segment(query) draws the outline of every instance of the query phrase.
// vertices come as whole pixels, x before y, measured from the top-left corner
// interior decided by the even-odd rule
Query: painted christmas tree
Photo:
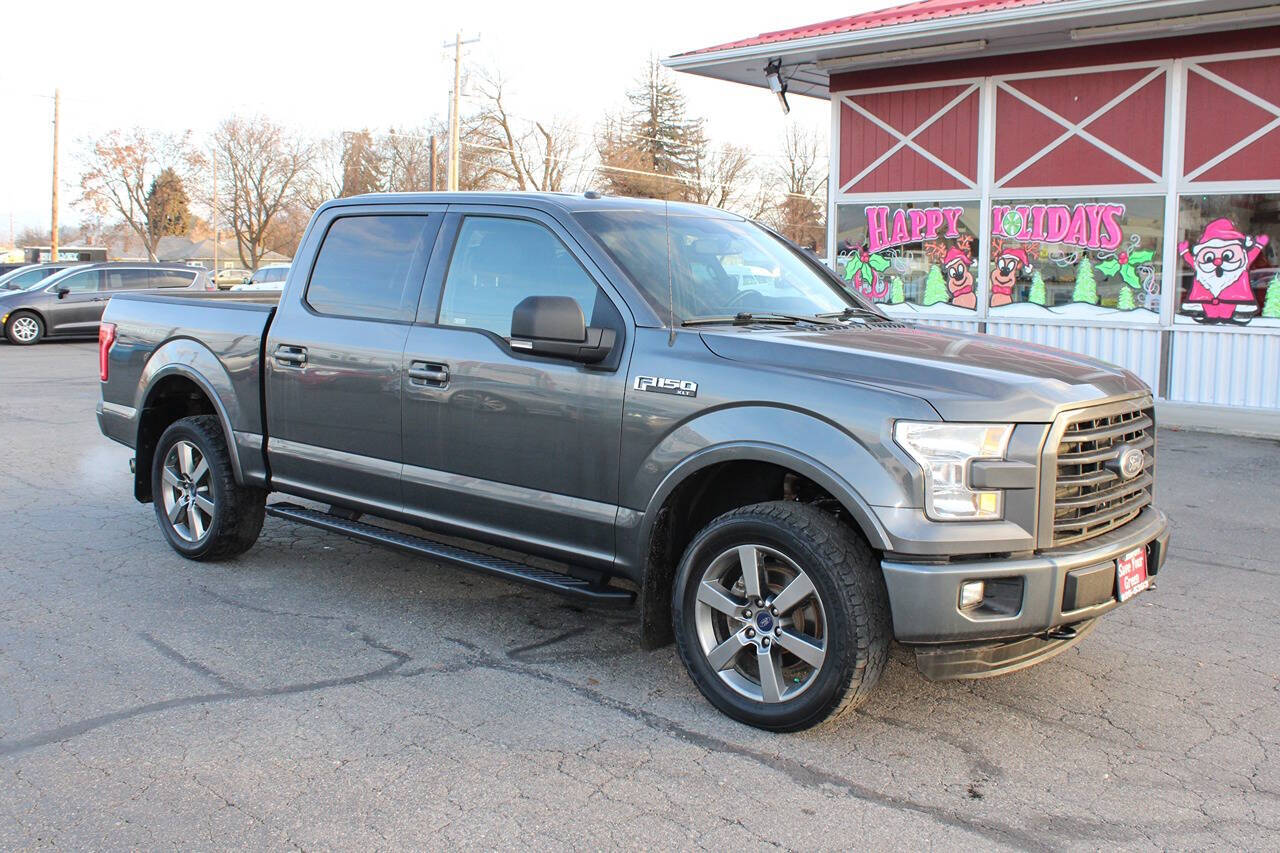
[[[1280,273],[1273,276],[1268,285],[1261,314],[1262,317],[1270,319],[1280,319]]]
[[[1077,269],[1075,286],[1072,296],[1072,302],[1083,303],[1098,305],[1097,285],[1092,264],[1087,254],[1082,259]]]
[[[1028,302],[1045,307],[1047,303],[1047,297],[1045,283],[1038,268],[1033,274],[1031,287],[1028,296]]]
[[[889,304],[900,304],[905,301],[904,292],[904,283],[900,277],[894,276],[891,280],[889,299]],[[1276,292],[1280,292],[1279,288]]]
[[[1119,292],[1117,300],[1117,309],[1123,311],[1130,311],[1135,310],[1137,306],[1135,301],[1133,289],[1127,285],[1122,285]]]
[[[935,264],[930,269],[927,275],[922,303],[925,306],[949,302],[949,294],[941,268]]]

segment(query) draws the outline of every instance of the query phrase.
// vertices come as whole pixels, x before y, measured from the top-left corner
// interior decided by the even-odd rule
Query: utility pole
[[[431,168],[427,170],[431,180],[431,192],[435,192],[435,136],[434,132],[431,136]]]
[[[60,90],[55,88],[54,101],[53,134],[52,189],[50,262],[58,262],[58,236],[59,225],[58,218],[59,196],[58,165],[59,132],[60,114]]]
[[[218,216],[217,180],[218,176],[218,156],[215,148],[212,160],[212,209],[211,214],[215,231],[214,235],[213,258],[213,270],[215,277],[218,270],[218,256],[220,241],[220,226]]]
[[[478,42],[479,38],[464,41],[459,30],[452,45],[454,49],[454,75],[451,106],[450,107],[448,180],[447,189],[452,192],[458,191],[459,173],[459,158],[458,153],[460,129],[459,113],[461,92],[461,61],[463,45]],[[450,43],[445,43],[443,47],[449,47]]]

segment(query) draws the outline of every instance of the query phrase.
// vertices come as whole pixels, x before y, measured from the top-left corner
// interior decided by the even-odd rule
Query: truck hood
[[[726,359],[821,374],[909,394],[927,400],[946,421],[1050,422],[1060,409],[1105,398],[1150,391],[1133,373],[1102,361],[1052,348],[1005,338],[897,323],[809,328],[718,327],[702,330],[703,340],[713,353]]]

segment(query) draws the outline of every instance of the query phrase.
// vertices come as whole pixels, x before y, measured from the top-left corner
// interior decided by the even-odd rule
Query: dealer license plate
[[[1123,602],[1140,592],[1148,588],[1150,581],[1147,570],[1146,557],[1146,547],[1140,547],[1124,554],[1117,561],[1117,588],[1119,600]]]

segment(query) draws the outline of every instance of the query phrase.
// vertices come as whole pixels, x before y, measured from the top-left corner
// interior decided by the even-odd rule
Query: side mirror
[[[59,287],[55,291],[59,299],[65,298],[70,292],[69,288],[63,287]]]
[[[513,310],[510,343],[512,348],[538,355],[564,358],[587,364],[596,364],[607,358],[614,345],[616,337],[614,330],[586,326],[581,308],[573,298],[562,296],[530,296],[521,301]]]

